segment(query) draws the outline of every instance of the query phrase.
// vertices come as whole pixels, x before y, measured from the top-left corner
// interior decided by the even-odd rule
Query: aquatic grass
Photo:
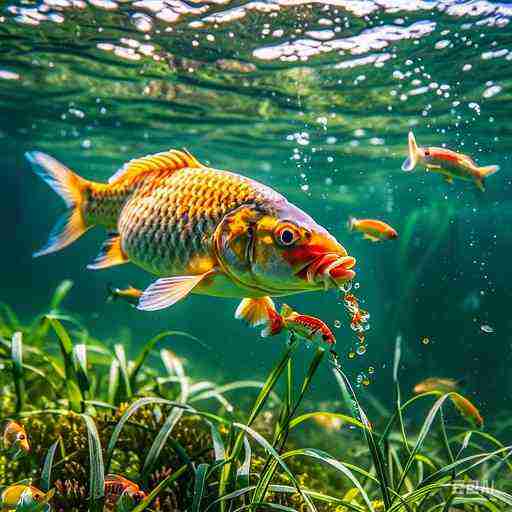
[[[105,484],[104,485],[105,473],[104,468],[102,447],[97,428],[93,418],[86,414],[80,415],[84,421],[87,428],[88,443],[89,449],[90,476],[89,481],[89,489],[90,499],[89,497],[90,512],[101,511],[103,507],[102,503],[105,492],[104,490]]]
[[[359,393],[340,366],[331,369],[349,411],[309,406],[305,399],[317,374],[326,370],[324,350],[314,350],[304,372],[295,362],[296,345],[286,346],[264,380],[216,384],[189,376],[180,356],[166,348],[156,351],[159,342],[173,330],[152,338],[133,361],[128,360],[120,340],[112,349],[87,334],[74,321],[69,333],[62,320],[51,315],[42,321],[52,329],[39,331],[46,341],[22,338],[24,381],[44,382],[43,375],[51,385],[35,400],[28,400],[29,389],[23,389],[24,408],[16,414],[16,386],[14,380],[5,384],[6,396],[2,399],[10,416],[23,423],[35,445],[34,453],[12,466],[0,460],[0,483],[6,485],[34,475],[42,490],[55,489],[52,504],[68,512],[102,509],[105,473],[117,472],[141,485],[148,497],[136,505],[126,498],[118,503],[118,512],[149,509],[158,512],[174,510],[208,511],[265,510],[385,512],[451,512],[451,507],[469,507],[467,511],[498,510],[509,506],[511,497],[502,486],[512,477],[511,448],[486,431],[472,429],[456,414],[457,427],[447,423],[444,412],[453,395],[434,392],[409,398],[402,396],[399,384],[400,344],[395,347],[393,374],[396,391],[394,410],[373,425],[361,404]],[[255,391],[251,407],[246,409],[226,394],[242,389]],[[341,430],[321,433],[314,421],[322,417],[342,420]],[[329,437],[332,454],[313,445],[317,435]],[[12,341],[0,340],[2,357],[11,362]],[[82,397],[69,397],[68,376]],[[471,485],[493,478],[499,487]],[[128,380],[133,393],[129,399],[124,391]],[[51,346],[52,354],[44,352],[42,346]],[[417,417],[422,410],[425,416],[419,424]]]
[[[41,474],[41,490],[46,492],[50,490],[52,481],[51,478],[52,470],[56,451],[61,441],[57,440],[50,446],[47,452],[45,457]]]
[[[16,393],[16,413],[19,413],[23,409],[25,396],[25,391],[23,371],[23,341],[21,332],[15,332],[12,337],[11,346],[11,352],[12,370]]]

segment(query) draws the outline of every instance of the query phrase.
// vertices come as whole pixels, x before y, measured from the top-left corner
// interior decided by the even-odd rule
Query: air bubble
[[[341,326],[341,321],[339,320],[335,320],[334,323],[335,328],[340,328]]]
[[[366,353],[366,349],[367,350],[365,345],[361,345],[357,347],[356,352],[359,355],[364,355]]]
[[[421,344],[428,345],[430,343],[430,339],[427,337],[423,337],[421,341],[423,343]]]

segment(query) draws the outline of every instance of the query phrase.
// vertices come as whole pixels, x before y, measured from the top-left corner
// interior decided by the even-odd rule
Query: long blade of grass
[[[141,407],[152,404],[159,404],[174,405],[174,403],[162,398],[154,397],[145,397],[139,399],[130,405],[121,417],[113,431],[108,444],[106,454],[106,464],[105,466],[108,473],[113,453],[121,432],[123,428],[132,415],[136,413]]]
[[[13,377],[16,395],[16,413],[20,413],[24,407],[25,391],[23,372],[23,347],[22,332],[15,332],[12,337],[11,348],[11,354]]]
[[[173,408],[169,414],[161,428],[157,434],[150,448],[143,464],[142,473],[144,479],[148,477],[150,473],[153,469],[173,429],[183,414],[183,409],[179,408]]]
[[[119,366],[124,386],[125,395],[128,400],[132,397],[132,393],[129,373],[126,355],[124,347],[122,344],[116,344],[114,349]]]
[[[397,486],[396,491],[399,493],[405,479],[414,461],[414,458],[421,448],[438,412],[445,401],[450,396],[447,394],[440,397],[434,404],[430,410],[423,424],[415,444],[406,463],[400,480]]]
[[[296,342],[288,347],[278,363],[269,374],[253,406],[248,418],[247,427],[252,424],[265,404],[272,392],[283,371],[287,367],[288,361],[291,357],[296,346]],[[225,494],[233,473],[233,469],[232,464],[226,464],[223,468],[219,482],[219,495]],[[241,431],[237,436],[233,444],[228,453],[230,459],[235,460],[237,459],[242,448],[244,436]],[[224,512],[225,503],[221,501],[221,512]]]
[[[112,359],[109,371],[108,386],[107,396],[108,402],[115,406],[116,403],[116,398],[119,388],[119,364],[117,359]]]
[[[171,484],[184,474],[189,468],[187,464],[185,464],[166,478],[161,482],[150,492],[148,496],[139,503],[131,512],[143,512],[148,509],[149,505],[155,500],[157,496]]]
[[[205,485],[207,473],[209,468],[208,464],[203,463],[199,465],[196,471],[194,489],[193,500],[191,508],[191,512],[201,512],[201,504],[204,492]]]
[[[90,475],[89,491],[90,495],[89,501],[90,503],[90,511],[102,511],[102,500],[104,496],[104,489],[105,485],[104,480],[105,475],[101,444],[96,426],[92,417],[86,414],[81,415],[86,425],[88,436]]]
[[[90,384],[88,375],[87,362],[87,348],[85,344],[78,344],[73,347],[72,355],[76,373],[77,379],[82,394],[84,397],[90,388]]]
[[[273,446],[279,452],[283,449],[289,434],[289,426],[290,422],[300,405],[325,354],[325,349],[318,347],[310,364],[300,390],[298,398],[293,402],[293,394],[292,371],[291,358],[288,362],[287,383],[287,398],[279,419],[274,438]],[[260,475],[260,479],[251,502],[256,502],[263,501],[271,481],[277,468],[277,462],[269,455],[263,470]]]
[[[391,506],[391,498],[388,490],[389,485],[387,477],[385,463],[380,449],[374,438],[371,425],[364,411],[360,405],[348,379],[336,361],[333,369],[334,375],[342,391],[342,395],[350,397],[352,408],[359,417],[365,428],[363,430],[372,458],[377,474],[384,504],[386,509]]]
[[[180,359],[171,351],[167,349],[163,349],[161,352],[161,357],[164,364],[168,372],[171,376],[175,374],[178,378],[180,385],[180,396],[177,401],[184,404],[187,402],[189,395],[189,382]]]
[[[60,306],[62,302],[68,294],[72,288],[74,283],[70,280],[63,280],[57,287],[51,299],[50,304],[50,310],[57,310]]]
[[[186,337],[195,341],[199,341],[197,338],[187,333],[179,331],[166,331],[157,335],[152,338],[146,343],[134,362],[134,365],[130,375],[130,381],[132,389],[134,389],[136,384],[136,380],[139,373],[151,351],[155,348],[159,341],[167,337],[172,336],[181,336]]]
[[[316,508],[312,502],[302,491],[300,485],[291,471],[281,457],[269,442],[257,432],[246,425],[234,422],[233,427],[240,429],[248,434],[266,451],[273,456],[273,457],[288,476],[306,504],[310,511],[316,512]]]
[[[215,459],[216,462],[224,460],[226,457],[226,452],[225,448],[224,443],[218,429],[212,422],[207,422],[209,423],[212,440],[213,444]]]
[[[398,376],[400,364],[401,356],[401,352],[402,338],[399,334],[396,339],[395,346],[394,358],[393,373],[393,378],[395,386],[396,394],[396,409],[398,417],[402,439],[403,444],[408,453],[410,454],[410,449],[405,428],[405,424],[403,418],[401,404],[401,392],[399,380]]]
[[[58,338],[60,347],[64,362],[66,381],[66,386],[68,393],[68,397],[71,407],[74,412],[81,412],[82,408],[82,402],[83,398],[77,378],[73,358],[73,345],[68,333],[58,319],[53,315],[47,315],[47,317]]]
[[[237,478],[240,483],[240,485],[245,486],[249,486],[250,472],[252,456],[252,450],[249,441],[247,440],[247,436],[244,436],[244,447],[245,453],[244,460],[240,467],[238,468],[237,473]]]
[[[370,512],[375,512],[374,508],[368,496],[360,482],[354,474],[346,465],[335,459],[327,453],[320,450],[307,448],[309,449],[299,449],[288,452],[282,456],[283,460],[300,455],[300,456],[304,456],[318,460],[334,468],[347,477],[358,490]],[[362,474],[368,477],[372,476],[361,468],[359,468]],[[372,480],[377,480],[372,477]]]
[[[41,475],[41,490],[45,492],[49,491],[51,487],[51,475],[55,454],[57,448],[60,442],[61,441],[56,441],[51,445],[46,454]]]

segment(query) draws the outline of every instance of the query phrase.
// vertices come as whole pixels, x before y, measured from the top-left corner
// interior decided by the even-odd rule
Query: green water
[[[96,336],[137,346],[163,329],[185,330],[202,340],[200,344],[177,338],[172,348],[189,361],[190,373],[203,373],[219,381],[263,377],[285,345],[285,337],[264,340],[232,317],[237,301],[193,295],[169,310],[149,314],[106,300],[108,283],[146,287],[153,278],[131,265],[92,273],[84,268],[96,255],[105,235],[96,229],[62,252],[35,260],[31,256],[42,244],[64,205],[30,170],[22,154],[29,149],[48,152],[87,178],[104,181],[128,159],[167,149],[185,147],[201,161],[251,177],[272,186],[330,230],[357,260],[358,295],[371,314],[367,354],[347,359],[357,342],[334,292],[297,295],[287,301],[297,310],[320,317],[332,326],[340,319],[341,328],[333,328],[344,366],[352,378],[374,366],[367,391],[387,402],[392,396],[392,351],[397,335],[403,336],[402,383],[408,395],[415,382],[431,376],[462,378],[467,395],[473,398],[488,421],[508,418],[512,406],[510,373],[512,336],[510,255],[512,250],[510,156],[512,145],[512,4],[485,2],[370,1],[296,2],[200,2],[47,0],[2,3],[0,16],[0,141],[3,182],[0,191],[2,227],[0,298],[27,319],[45,308],[52,290],[65,277],[76,283],[65,305]],[[470,154],[481,164],[500,164],[501,171],[487,181],[485,194],[468,182],[447,183],[433,174],[401,172],[409,127],[421,145],[443,145]],[[400,239],[373,245],[346,230],[347,216],[382,218],[398,230]],[[316,378],[313,397],[319,401],[338,398],[327,366]],[[296,358],[305,363],[312,349],[302,346]]]

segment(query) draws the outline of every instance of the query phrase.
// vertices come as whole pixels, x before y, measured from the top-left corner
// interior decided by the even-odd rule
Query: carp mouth
[[[356,273],[352,270],[356,263],[356,259],[350,256],[340,256],[339,254],[329,253],[319,256],[310,262],[297,273],[297,275],[312,284],[318,284],[322,282],[326,290],[332,283],[337,287],[355,278]]]

